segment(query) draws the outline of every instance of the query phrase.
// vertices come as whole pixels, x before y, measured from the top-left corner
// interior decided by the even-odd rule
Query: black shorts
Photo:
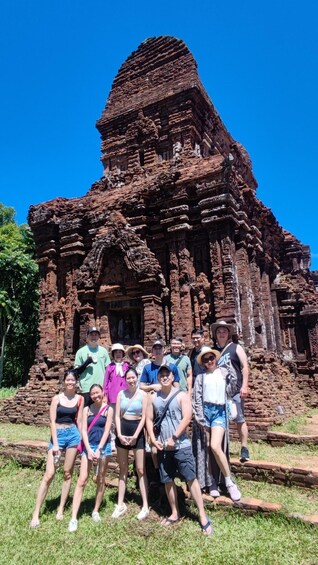
[[[125,420],[124,417],[121,421],[121,435],[129,437],[129,436],[133,436],[140,422],[139,420]],[[145,449],[145,443],[144,430],[142,429],[137,438],[136,444],[132,446],[122,445],[120,441],[117,436],[115,442],[117,447],[124,449]]]
[[[165,450],[157,452],[159,466],[160,478],[161,482],[164,483],[172,482],[177,475],[187,482],[196,479],[195,465],[191,446],[190,446],[174,451]]]

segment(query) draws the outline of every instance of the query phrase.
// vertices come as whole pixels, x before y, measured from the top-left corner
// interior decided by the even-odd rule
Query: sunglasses
[[[133,352],[132,350],[132,355],[135,355],[141,353],[141,351],[139,350],[134,350]]]
[[[214,355],[213,357],[211,354],[211,356],[203,358],[202,359],[202,363],[205,364],[206,364],[215,360],[216,359]]]

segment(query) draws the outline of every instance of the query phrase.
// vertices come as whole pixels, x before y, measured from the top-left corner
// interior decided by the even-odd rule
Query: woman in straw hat
[[[194,387],[193,404],[195,419],[203,434],[203,446],[205,458],[205,468],[211,464],[210,471],[213,469],[210,461],[212,454],[220,470],[224,476],[225,484],[227,491],[233,501],[238,501],[241,496],[240,492],[231,478],[229,463],[227,456],[223,448],[223,442],[228,446],[228,425],[227,394],[234,385],[233,378],[226,369],[217,367],[217,362],[220,355],[218,351],[207,346],[203,346],[198,358],[198,363],[204,367],[204,372],[197,376]],[[210,495],[216,497],[220,494],[218,490],[219,477],[213,476],[212,482],[209,486]]]
[[[128,347],[126,353],[130,360],[130,364],[136,371],[138,375],[138,384],[142,373],[145,366],[150,363],[149,356],[148,352],[139,344],[137,344],[132,346]]]

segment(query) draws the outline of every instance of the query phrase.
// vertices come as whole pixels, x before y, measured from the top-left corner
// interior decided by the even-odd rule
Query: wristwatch
[[[174,441],[175,443],[178,439],[178,438],[174,433],[172,436],[172,438]]]

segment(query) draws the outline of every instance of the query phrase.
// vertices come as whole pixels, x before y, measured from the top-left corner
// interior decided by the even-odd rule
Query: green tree
[[[0,386],[16,386],[26,381],[27,375],[33,360],[37,337],[38,311],[38,267],[34,259],[34,244],[31,232],[28,226],[24,224],[19,227],[14,220],[15,212],[13,208],[7,207],[0,203],[0,270],[1,274],[0,285]]]

